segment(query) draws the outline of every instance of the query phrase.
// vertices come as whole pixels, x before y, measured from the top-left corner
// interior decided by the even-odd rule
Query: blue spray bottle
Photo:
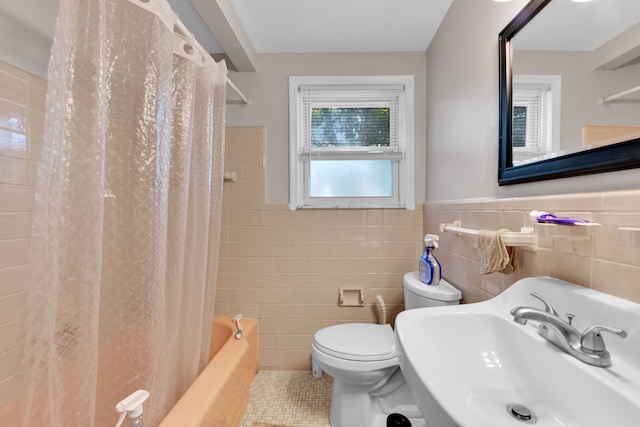
[[[441,266],[439,262],[433,254],[433,250],[438,247],[437,241],[440,239],[437,235],[426,234],[424,240],[425,244],[424,251],[419,261],[419,277],[422,282],[428,285],[438,285],[441,279]]]

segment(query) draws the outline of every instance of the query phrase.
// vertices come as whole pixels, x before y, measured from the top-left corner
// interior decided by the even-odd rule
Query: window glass
[[[390,143],[390,108],[337,108],[326,107],[322,108],[312,108],[311,117],[311,148],[324,147],[388,147]]]
[[[413,76],[318,76],[289,77],[289,133],[290,209],[307,208],[403,208],[414,209],[413,126]]]
[[[527,108],[523,106],[515,106],[513,112],[512,147],[526,147],[527,119]]]
[[[311,160],[310,164],[309,197],[393,197],[393,178],[393,161],[389,160]]]

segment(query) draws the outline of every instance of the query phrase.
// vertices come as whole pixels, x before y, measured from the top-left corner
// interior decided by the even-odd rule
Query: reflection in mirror
[[[595,0],[585,3],[566,0],[532,0],[500,34],[500,135],[499,184],[507,184],[627,168],[640,166],[640,0]]]
[[[512,143],[513,166],[554,157],[565,154],[560,146],[561,112],[561,75],[536,75],[514,74],[513,78]]]

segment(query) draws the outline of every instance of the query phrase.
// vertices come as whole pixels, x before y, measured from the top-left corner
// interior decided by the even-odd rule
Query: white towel
[[[495,272],[500,272],[506,274],[510,274],[516,271],[519,265],[515,249],[514,247],[507,247],[504,243],[501,235],[511,230],[502,229],[497,231],[480,230],[478,236],[478,245],[480,260],[480,274],[489,274]]]

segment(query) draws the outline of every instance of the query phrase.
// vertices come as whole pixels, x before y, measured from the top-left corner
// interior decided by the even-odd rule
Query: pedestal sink
[[[640,305],[553,278],[527,278],[519,281],[497,297],[481,303],[404,311],[396,319],[396,338],[401,368],[418,405],[430,427],[524,427],[529,425],[575,427],[628,427],[640,425]],[[598,323],[623,329],[628,333],[626,338],[603,334],[613,365],[605,368],[588,365],[567,354],[537,334],[539,323],[530,321],[525,325],[516,324],[509,312],[516,306],[529,306],[544,309],[542,303],[531,296],[531,292],[537,292],[553,305],[562,318],[567,313],[574,314],[573,325],[580,331]]]

